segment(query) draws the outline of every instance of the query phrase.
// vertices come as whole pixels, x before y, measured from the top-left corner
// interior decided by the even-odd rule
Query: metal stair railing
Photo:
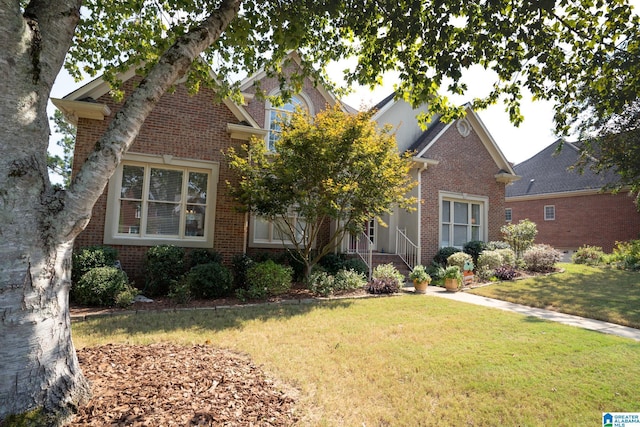
[[[419,246],[413,243],[407,236],[404,230],[397,228],[396,237],[396,253],[398,254],[411,270],[418,264]]]

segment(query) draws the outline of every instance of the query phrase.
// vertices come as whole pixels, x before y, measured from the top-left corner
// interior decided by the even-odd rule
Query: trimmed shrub
[[[372,276],[373,279],[382,279],[395,280],[400,288],[405,281],[405,277],[397,269],[393,264],[380,264],[373,269]]]
[[[184,279],[190,293],[196,298],[201,298],[208,299],[225,297],[231,295],[233,291],[233,277],[229,269],[219,263],[212,263],[198,265],[192,268],[187,274]]]
[[[536,272],[545,272],[552,271],[555,264],[561,259],[561,254],[551,246],[544,244],[537,244],[528,249],[522,256],[528,270]]]
[[[335,281],[335,291],[349,291],[357,289],[364,287],[367,283],[366,276],[359,272],[352,270],[341,269],[334,277]]]
[[[255,263],[248,268],[247,273],[247,281],[249,285],[247,291],[247,297],[257,299],[263,299],[269,296],[276,296],[288,292],[291,288],[292,283],[293,269],[290,267],[277,264],[272,260],[268,260],[260,263]]]
[[[491,241],[486,244],[486,250],[492,250],[507,249],[511,249],[510,245],[506,242],[502,241]]]
[[[342,269],[345,270],[351,270],[363,275],[366,277],[368,274],[369,270],[365,262],[358,258],[348,258],[344,263]]]
[[[159,245],[149,248],[145,255],[145,265],[147,282],[144,291],[147,296],[162,296],[168,294],[172,283],[180,280],[184,273],[184,264],[185,252],[183,248],[170,245]]]
[[[481,252],[486,249],[486,243],[478,240],[473,240],[475,241],[470,241],[464,244],[463,248],[463,252],[471,255],[474,265],[478,265],[478,258]]]
[[[448,258],[453,254],[462,251],[455,247],[449,247],[444,247],[440,249],[434,257],[433,261],[438,264],[442,267],[446,267]]]
[[[189,252],[188,258],[189,262],[188,263],[190,269],[198,265],[213,263],[217,263],[222,264],[223,260],[222,256],[218,253],[212,250],[206,249],[194,249]]]
[[[367,292],[373,294],[389,294],[398,293],[399,289],[398,281],[394,279],[388,278],[375,278],[367,284],[366,289]]]
[[[247,282],[246,275],[248,268],[255,262],[248,255],[244,254],[238,254],[233,257],[232,262],[232,268],[234,280],[234,284],[235,288],[240,289],[246,289],[248,286]]]
[[[501,266],[497,268],[496,268],[494,272],[494,275],[497,279],[502,280],[513,280],[517,275],[517,271],[512,268],[508,266]]]
[[[106,267],[97,267],[92,269],[87,272],[72,286],[70,294],[71,300],[81,305],[107,307],[114,307],[112,306],[125,307],[130,305],[137,294],[137,290],[130,285],[126,273],[115,267],[110,266]]]
[[[450,256],[447,260],[447,266],[454,266],[454,265],[459,267],[460,271],[464,271],[464,266],[466,262],[473,262],[472,256],[466,253],[462,252],[456,252]]]
[[[329,253],[322,257],[318,263],[324,270],[330,274],[336,274],[340,270],[344,268],[344,265],[347,260],[346,256],[341,253],[336,254],[334,253]]]
[[[515,267],[516,263],[516,259],[514,251],[509,248],[504,248],[500,249],[496,249],[495,251],[499,253],[502,257],[502,261],[503,265],[509,266],[511,267]]]
[[[494,274],[496,269],[504,264],[503,258],[501,254],[498,250],[484,250],[480,255],[478,259],[477,269],[477,273],[480,278],[484,280],[490,279]]]
[[[584,245],[577,250],[572,256],[573,263],[578,264],[584,264],[592,266],[597,265],[602,263],[604,258],[604,253],[601,247],[592,246]]]
[[[320,270],[316,270],[309,276],[308,283],[308,289],[316,295],[324,296],[325,297],[330,295],[334,292],[335,286],[335,277],[325,271]]]
[[[77,283],[83,275],[92,269],[99,267],[114,267],[116,263],[118,256],[117,250],[108,246],[90,246],[75,250],[72,255],[72,282]]]
[[[434,262],[429,266],[426,270],[432,279],[431,285],[438,286],[442,286],[444,283],[444,275],[445,269],[438,264]]]

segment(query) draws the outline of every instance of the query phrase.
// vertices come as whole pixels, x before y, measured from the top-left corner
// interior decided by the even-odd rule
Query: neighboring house
[[[562,141],[558,140],[534,156],[513,167],[517,174],[522,176],[522,180],[507,188],[505,218],[507,222],[517,222],[526,218],[536,223],[538,231],[536,242],[548,244],[568,253],[586,244],[602,247],[605,251],[610,252],[617,241],[624,241],[637,238],[640,231],[640,216],[634,203],[634,198],[624,191],[617,194],[601,190],[608,184],[616,184],[620,178],[614,172],[596,174],[587,166],[582,174],[573,168],[580,156],[580,150],[575,144],[564,142],[560,152],[558,148]]]
[[[123,268],[140,284],[144,283],[143,256],[151,245],[172,244],[188,248],[210,248],[221,254],[228,263],[234,255],[283,248],[283,243],[271,223],[238,211],[236,202],[229,196],[226,182],[234,180],[222,154],[230,147],[238,147],[254,135],[264,139],[270,147],[279,130],[273,121],[279,113],[285,113],[299,106],[314,114],[337,101],[330,93],[307,79],[300,93],[284,106],[276,108],[254,96],[256,80],[268,95],[277,94],[278,82],[260,73],[243,82],[241,89],[246,101],[243,106],[228,100],[214,104],[212,93],[205,89],[191,97],[180,84],[175,92],[165,94],[145,122],[133,145],[111,179],[105,192],[96,203],[88,226],[76,239],[76,247],[106,244],[118,249]],[[412,172],[419,184],[413,192],[421,200],[415,212],[396,211],[386,219],[388,227],[383,228],[373,221],[365,228],[375,251],[390,253],[401,252],[411,267],[418,262],[428,265],[441,246],[461,246],[468,240],[494,240],[500,238],[500,227],[504,221],[505,185],[518,178],[475,113],[467,107],[467,118],[448,124],[435,120],[423,132],[415,118],[419,112],[403,101],[394,101],[392,95],[378,105],[374,118],[380,124],[389,123],[397,128],[397,138],[400,151],[415,150],[415,167]],[[113,100],[105,83],[97,79],[63,98],[52,100],[77,127],[74,173],[85,160],[97,140],[121,105]],[[137,78],[132,72],[122,76],[125,91],[132,88]],[[335,250],[349,252],[356,248],[347,239]],[[331,234],[329,225],[319,244]]]
[[[519,179],[476,113],[467,104],[466,117],[447,124],[435,118],[428,125],[426,130],[422,129],[416,117],[424,108],[415,109],[403,100],[395,100],[391,94],[376,106],[377,111],[373,117],[380,125],[389,124],[394,125],[399,151],[413,151],[415,166],[412,172],[418,183],[413,194],[419,201],[416,212],[410,212],[397,209],[392,215],[384,219],[388,227],[380,227],[373,223],[367,229],[374,234],[374,246],[377,251],[405,254],[410,266],[417,262],[429,266],[440,247],[453,246],[461,248],[467,242],[473,240],[491,241],[501,239],[500,228],[504,222],[504,197],[506,185]],[[417,253],[412,261],[411,252]]]

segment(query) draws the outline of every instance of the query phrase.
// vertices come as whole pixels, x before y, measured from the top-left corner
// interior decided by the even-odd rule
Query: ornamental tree
[[[312,268],[323,256],[332,251],[347,233],[361,233],[366,222],[373,218],[384,224],[380,216],[389,213],[394,206],[414,210],[417,199],[406,195],[416,184],[409,174],[412,163],[410,152],[400,156],[391,127],[378,128],[376,123],[371,120],[372,112],[348,114],[338,104],[311,117],[306,111],[298,111],[282,122],[282,129],[273,153],[267,152],[264,141],[255,138],[238,153],[232,147],[227,154],[230,166],[238,176],[238,185],[230,186],[231,192],[244,208],[258,216],[273,222],[285,242],[293,246],[294,253],[305,264],[305,274],[309,274]],[[321,230],[332,221],[336,226],[329,241],[321,241]]]
[[[640,27],[625,0],[548,0],[536,2],[521,0],[443,0],[439,1],[375,0],[317,2],[308,0],[261,1],[249,0],[136,0],[124,1],[80,0],[0,0],[0,153],[0,361],[0,418],[32,410],[49,417],[45,424],[63,423],[88,396],[88,386],[81,373],[71,338],[68,299],[72,243],[90,220],[91,210],[123,156],[131,146],[144,121],[163,94],[180,82],[195,92],[202,84],[213,88],[218,98],[238,95],[233,77],[240,72],[250,74],[262,69],[269,75],[281,77],[283,97],[298,90],[304,74],[326,84],[326,66],[333,60],[353,56],[358,62],[345,75],[347,83],[378,84],[384,71],[398,70],[401,80],[396,93],[416,105],[428,101],[431,109],[447,120],[463,110],[450,106],[439,92],[441,85],[458,94],[467,89],[461,81],[463,71],[475,63],[495,73],[495,86],[485,99],[475,100],[475,108],[503,99],[515,123],[521,120],[518,106],[522,87],[526,87],[537,97],[556,101],[559,124],[573,111],[564,108],[574,99],[581,84],[590,83],[623,39],[634,39]],[[126,101],[95,145],[95,149],[64,191],[51,185],[47,171],[48,120],[46,109],[51,89],[63,64],[74,76],[101,74]],[[138,66],[144,79],[129,93],[119,92],[118,72]],[[293,48],[299,52],[305,67],[287,80],[283,75],[283,61]]]

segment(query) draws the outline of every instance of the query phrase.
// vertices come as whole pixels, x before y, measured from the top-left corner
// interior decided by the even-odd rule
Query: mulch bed
[[[91,382],[93,397],[79,412],[71,425],[76,426],[288,426],[296,423],[294,390],[286,391],[271,380],[244,355],[204,345],[185,347],[164,343],[145,346],[119,345],[109,345],[79,350],[78,355],[85,377]]]
[[[179,346],[167,343],[146,346],[114,344],[76,350],[84,375],[91,383],[93,398],[81,408],[70,426],[290,426],[296,424],[295,406],[297,390],[271,379],[245,355],[207,345]],[[108,309],[73,306],[69,310],[75,320],[89,318],[94,315],[113,315],[133,312],[184,309],[198,309],[247,304],[237,299],[195,300],[180,305],[167,298],[154,298],[152,302],[137,302],[125,309],[115,308]],[[315,298],[307,289],[294,288],[290,293],[267,301],[273,303],[282,301]],[[356,297],[366,295],[363,289],[342,296]]]

